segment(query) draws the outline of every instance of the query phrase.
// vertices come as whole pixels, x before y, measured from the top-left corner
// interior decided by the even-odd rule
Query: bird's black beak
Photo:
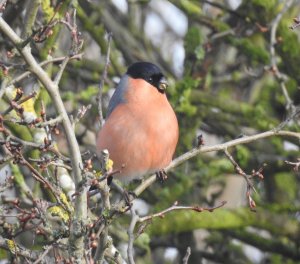
[[[164,93],[168,86],[168,83],[165,77],[162,77],[159,82],[158,87],[159,91],[163,93]]]

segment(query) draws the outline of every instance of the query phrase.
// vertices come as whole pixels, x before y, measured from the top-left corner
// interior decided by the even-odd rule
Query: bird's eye
[[[153,82],[153,78],[151,77],[149,77],[148,82],[151,83]]]

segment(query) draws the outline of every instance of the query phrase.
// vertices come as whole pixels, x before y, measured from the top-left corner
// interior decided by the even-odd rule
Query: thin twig
[[[96,252],[94,258],[95,262],[98,263],[102,263],[104,258],[104,253],[108,245],[107,243],[108,235],[108,225],[109,224],[105,223],[103,224],[103,228],[100,234],[99,239],[99,244],[96,250]]]
[[[34,143],[36,142],[26,141],[21,139],[15,136],[11,135],[5,140],[0,140],[0,144],[4,144],[9,141],[11,140],[12,142],[16,142],[24,146],[31,147],[35,148],[40,149],[44,148],[44,144]]]
[[[25,102],[31,99],[36,96],[37,93],[35,91],[33,92],[27,96],[26,96],[20,100],[18,101],[18,105],[20,105]],[[0,114],[3,116],[7,115],[8,113],[14,109],[12,102],[11,104],[3,113]],[[11,101],[13,102],[15,101]]]
[[[51,145],[52,140],[52,136],[51,131],[49,126],[48,125],[44,127],[44,129],[46,133],[47,138],[45,139],[44,140],[45,144],[50,145]],[[46,109],[43,101],[41,101],[41,117],[43,122],[46,122],[47,120]]]
[[[262,171],[262,167],[260,170],[256,171],[253,170],[252,175],[247,175],[238,164],[234,159],[227,149],[225,149],[224,152],[225,154],[233,165],[236,171],[239,175],[243,176],[247,184],[246,198],[247,196],[249,206],[252,211],[255,211],[256,204],[251,195],[252,191],[253,190],[256,194],[256,190],[251,181],[251,177],[252,179],[254,175],[261,176],[259,177],[263,178]]]
[[[191,248],[189,247],[187,247],[186,253],[183,259],[183,264],[188,264],[188,261],[191,254]]]
[[[76,125],[80,120],[80,119],[84,117],[84,116],[87,112],[87,111],[91,109],[92,105],[90,104],[86,106],[84,106],[84,105],[80,107],[78,111],[74,120],[73,119],[72,126],[74,130]]]
[[[31,162],[35,162],[39,164],[45,163],[48,165],[46,166],[51,165],[57,167],[65,168],[67,170],[72,171],[72,167],[69,166],[61,162],[57,162],[53,160],[50,160],[38,159],[29,158],[29,159]]]
[[[139,217],[136,213],[132,207],[131,208],[130,210],[131,214],[131,221],[129,227],[127,231],[128,237],[128,245],[127,252],[128,260],[129,264],[135,264],[135,262],[133,256],[133,244],[135,239],[134,232],[135,227],[137,222],[139,221]]]
[[[286,0],[283,9],[279,12],[271,24],[270,43],[270,47],[271,69],[275,76],[278,81],[279,81],[281,89],[286,101],[286,109],[289,111],[293,112],[294,110],[294,105],[292,100],[289,95],[285,85],[285,80],[284,76],[278,69],[277,65],[277,61],[275,47],[277,43],[276,34],[277,29],[280,22],[283,16],[291,6],[294,2],[296,0]]]
[[[99,86],[99,90],[96,100],[97,98],[98,105],[99,123],[100,129],[102,128],[104,121],[103,115],[102,96],[104,84],[107,77],[107,73],[110,62],[110,49],[112,37],[112,33],[110,32],[107,37],[108,37],[108,43],[105,65]]]
[[[26,78],[32,74],[32,72],[31,71],[27,71],[16,77],[8,83],[8,86],[4,88],[4,90],[10,87]],[[41,67],[46,66],[51,63],[53,63],[60,62],[65,60],[66,56],[62,56],[64,57],[60,57],[49,59],[47,60],[42,62],[39,64]],[[82,59],[83,53],[80,53],[68,58],[71,60],[77,59],[78,60]]]
[[[22,256],[28,260],[34,260],[38,257],[38,253],[35,251],[25,248],[18,244],[14,241],[9,239],[3,238],[1,235],[0,237],[0,248],[5,249],[13,254],[15,254],[15,256]],[[13,245],[14,246],[13,248],[9,247],[9,245]]]
[[[0,3],[0,14],[1,16],[4,10],[5,10],[6,6],[8,0],[1,0]]]
[[[107,247],[108,226],[106,219],[103,219],[103,222],[99,229],[97,234],[98,240],[98,246],[95,253],[94,257],[94,261],[97,262],[102,260],[104,256],[104,252]],[[110,202],[110,198],[109,193],[110,189],[107,183],[107,181],[103,181],[98,183],[97,188],[99,189],[103,203],[103,210],[105,210],[109,211],[111,207]]]
[[[67,56],[59,66],[60,68],[54,80],[54,83],[57,85],[59,85],[59,83],[61,79],[63,73],[66,67],[68,62],[69,62],[70,58]]]
[[[227,149],[225,149],[224,152],[225,154],[233,165],[235,169],[239,175],[243,176],[247,184],[248,187],[249,185],[251,189],[252,189],[255,193],[256,191],[248,175],[245,173],[234,159],[230,153],[229,153]]]
[[[177,202],[176,202],[170,207],[160,212],[150,215],[142,217],[139,217],[136,213],[132,207],[130,208],[131,216],[131,221],[129,227],[127,231],[128,237],[128,246],[127,250],[128,262],[130,264],[135,264],[135,262],[133,256],[133,244],[135,239],[134,230],[137,223],[140,222],[138,223],[146,222],[153,219],[154,218],[158,217],[163,218],[167,213],[178,210],[192,210],[200,213],[201,212],[206,211],[213,212],[214,210],[224,206],[227,202],[225,200],[218,205],[214,207],[206,208],[207,207],[191,206],[179,206]]]
[[[283,129],[286,125],[288,125],[290,121],[295,120],[298,114],[299,116],[300,112],[300,108],[298,105],[297,107],[293,107],[293,109],[287,118],[273,130],[276,130],[274,131],[278,130],[278,131]]]
[[[293,167],[294,171],[298,171],[300,166],[300,160],[298,157],[297,162],[285,161],[286,164],[294,166]]]
[[[45,257],[53,247],[53,245],[49,245],[49,247],[48,245],[44,251],[33,264],[37,264],[41,262],[42,260],[43,262]],[[57,240],[56,242],[58,242]]]
[[[61,122],[62,120],[62,115],[61,117],[60,115],[56,117],[47,121],[38,123],[35,124],[35,127],[40,128],[48,126],[55,125]]]
[[[220,204],[214,207],[208,207],[190,206],[181,206],[177,205],[177,202],[176,202],[170,207],[157,213],[143,217],[139,218],[138,221],[139,222],[144,222],[152,219],[158,217],[162,218],[167,213],[178,210],[192,210],[196,212],[201,212],[206,211],[213,212],[214,210],[224,206],[226,203],[226,201],[222,201]]]
[[[212,2],[214,1],[206,0],[201,0],[201,2],[205,3],[212,6],[220,9],[241,19],[245,19],[245,16],[240,14],[237,12],[233,10],[226,5],[224,5],[217,2],[219,1]]]
[[[38,128],[42,128],[48,126],[55,126],[62,121],[62,117],[60,116],[58,116],[54,118],[44,122],[35,122],[40,120],[37,119],[35,120],[34,121],[29,123],[24,120],[22,120],[20,121],[14,118],[7,119],[3,119],[4,122],[10,122],[15,124],[28,126],[29,125]]]
[[[289,28],[293,30],[298,27],[300,26],[300,20],[299,16],[297,17],[296,17],[293,19],[294,23],[294,24],[289,27]]]

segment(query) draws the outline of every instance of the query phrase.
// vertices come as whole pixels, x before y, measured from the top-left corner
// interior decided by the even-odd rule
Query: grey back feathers
[[[124,75],[123,75],[119,83],[116,88],[114,93],[111,99],[110,100],[106,117],[107,119],[112,112],[119,104],[127,102],[126,101],[124,97],[124,94],[128,88],[128,75],[126,74]]]

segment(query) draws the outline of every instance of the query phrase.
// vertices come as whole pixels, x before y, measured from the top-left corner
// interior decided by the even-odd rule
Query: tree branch
[[[273,252],[277,254],[280,254],[288,258],[295,260],[299,260],[300,256],[300,254],[296,247],[289,244],[284,243],[278,239],[273,238],[271,239],[264,238],[258,234],[252,233],[253,232],[248,232],[245,230],[238,230],[230,229],[232,230],[228,230],[224,231],[224,233],[230,235],[230,236],[248,244],[258,248],[261,250],[269,252]]]
[[[9,38],[19,51],[22,56],[32,72],[44,86],[50,95],[57,112],[62,118],[62,122],[69,148],[75,184],[76,184],[77,189],[83,178],[81,171],[83,164],[78,143],[71,123],[58,90],[58,86],[52,81],[48,75],[37,62],[31,53],[31,50],[29,46],[22,47],[22,40],[3,19],[4,18],[0,17],[0,29],[5,36]],[[86,189],[76,196],[75,211],[75,216],[71,227],[72,241],[72,248],[71,253],[75,260],[74,262],[83,260],[84,252],[84,236],[82,229],[85,224],[87,217],[87,200]]]
[[[4,90],[17,83],[28,77],[33,72],[29,71],[26,71],[15,78],[8,83],[8,85]],[[65,60],[66,56],[64,56],[62,57],[52,58],[44,61],[39,64],[42,68],[42,66],[46,66],[51,63],[60,62]],[[79,60],[83,58],[82,57],[83,53],[79,53],[81,54],[77,54],[71,57],[68,58],[71,60],[75,59]]]
[[[32,34],[32,28],[34,25],[35,20],[37,15],[38,9],[41,3],[41,0],[33,0],[28,2],[27,7],[22,33],[22,37],[26,37],[25,38]]]
[[[6,239],[1,236],[0,237],[0,248],[2,248],[9,251],[10,253],[15,255],[18,256],[22,256],[30,260],[34,260],[38,257],[38,253],[34,251],[32,251],[23,247],[22,247],[14,242],[13,240]]]
[[[295,107],[292,100],[289,95],[285,85],[285,81],[286,81],[283,74],[278,70],[277,64],[277,60],[276,55],[275,46],[277,43],[276,34],[277,28],[283,16],[291,6],[294,2],[296,0],[287,0],[282,10],[277,15],[271,24],[270,43],[270,47],[271,69],[273,72],[277,80],[279,81],[281,89],[286,101],[286,109],[292,112],[293,113]]]
[[[128,246],[127,250],[128,262],[131,264],[135,264],[134,258],[133,255],[133,244],[135,239],[134,232],[135,227],[137,222],[138,222],[140,218],[139,217],[136,213],[133,208],[130,209],[131,213],[131,221],[129,227],[127,231],[128,237]]]

